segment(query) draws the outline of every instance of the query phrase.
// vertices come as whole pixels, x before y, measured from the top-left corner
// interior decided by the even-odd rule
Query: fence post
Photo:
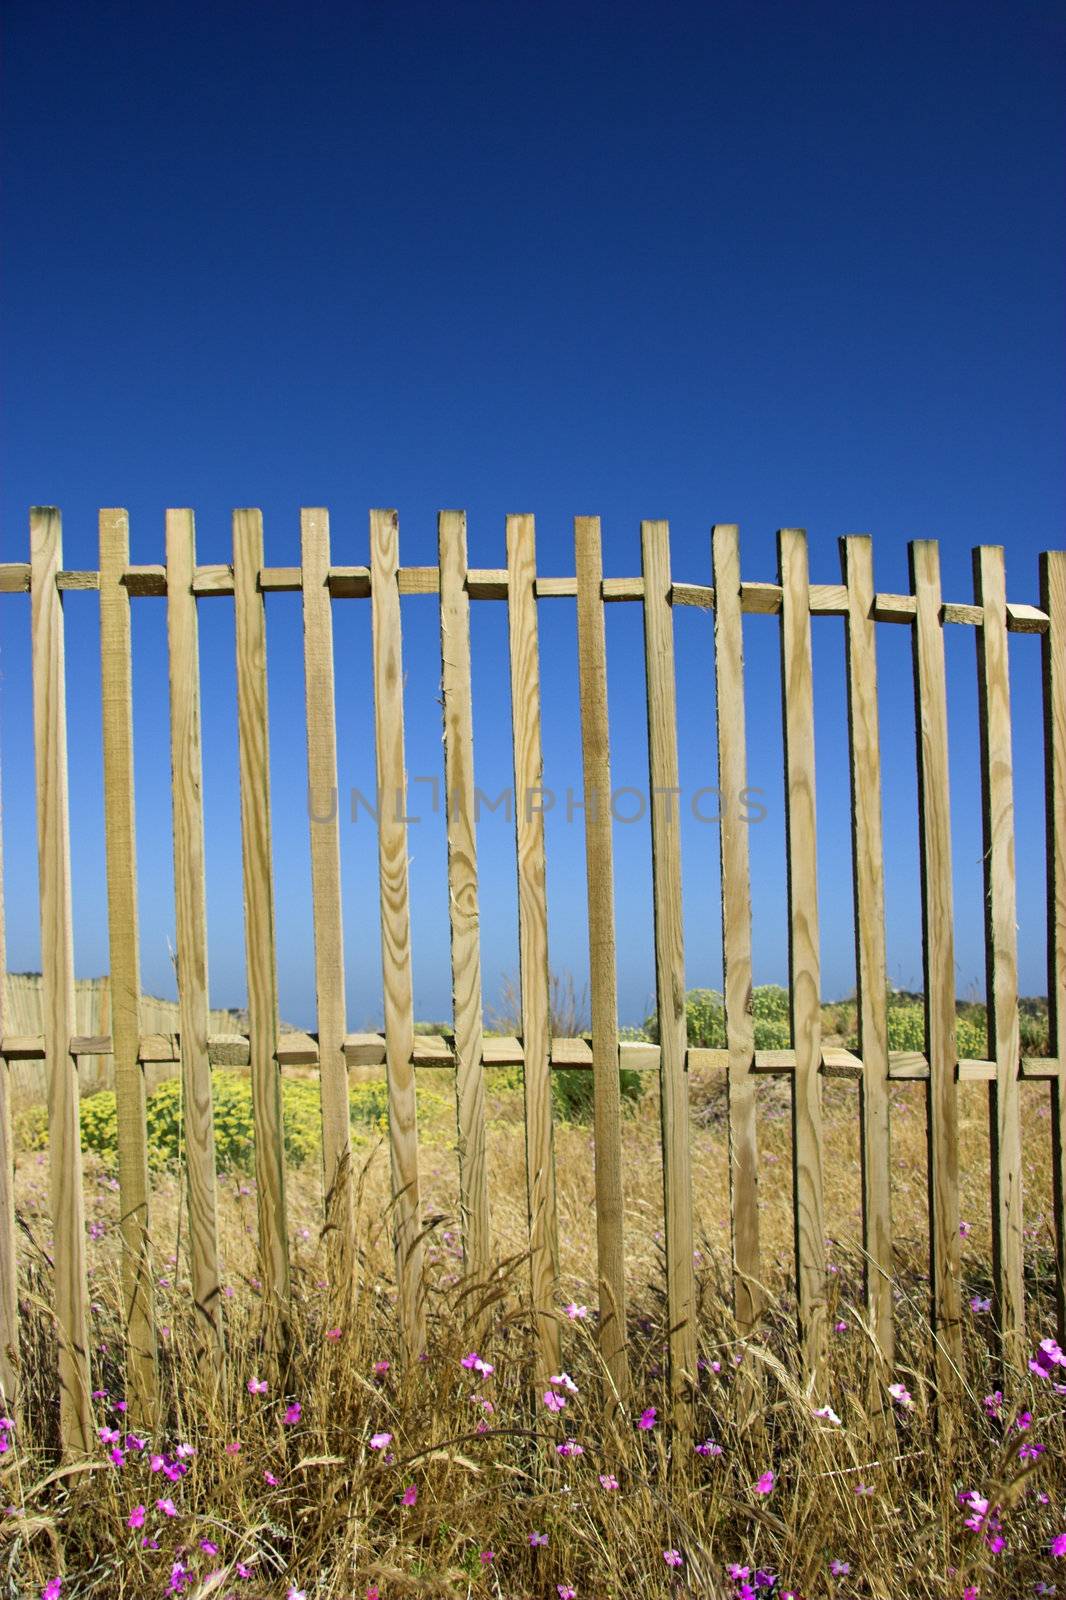
[[[125,510],[113,509],[99,512],[100,623],[105,830],[110,968],[108,989],[110,1024],[96,1031],[111,1033],[117,1120],[124,1312],[127,1331],[128,1390],[132,1424],[153,1432],[159,1407],[150,1226],[145,1083],[140,1057],[141,1003],[135,834],[130,599],[123,578],[129,559],[128,519]]]
[[[88,1308],[77,1064],[71,1055],[71,1040],[76,1030],[70,872],[64,636],[62,601],[56,579],[62,566],[60,513],[53,507],[34,507],[30,514],[32,651],[37,822],[40,895],[42,983],[42,1021],[48,1077],[50,1203],[54,1230],[54,1278],[59,1349],[60,1427],[63,1450],[87,1454],[93,1442],[87,1319]]]
[[[652,845],[657,1008],[660,1052],[660,1079],[671,1407],[680,1460],[693,1431],[692,1397],[697,1379],[697,1361],[688,1095],[686,1068],[687,1030],[681,889],[680,816],[676,716],[676,696],[668,523],[645,520],[641,526]]]
[[[928,1120],[931,1316],[935,1339],[938,1383],[944,1391],[955,1386],[961,1353],[961,1305],[956,1071],[957,1067],[953,917],[946,688],[939,555],[935,541],[913,541],[909,547],[912,590],[917,601],[913,636],[916,710],[926,1044],[929,1065]]]
[[[625,1287],[624,1229],[615,922],[613,870],[610,755],[600,519],[580,516],[575,521],[578,662],[582,743],[594,1090],[594,1130],[600,1350],[616,1396],[624,1402],[629,1397]]]
[[[0,1054],[0,1386],[8,1414],[18,1422],[21,1397],[18,1382],[20,1368],[19,1353],[17,1273],[18,1268],[15,1223],[14,1180],[14,1155],[11,1120],[11,1082],[9,1062]],[[8,992],[3,874],[2,807],[0,801],[0,1040],[11,1027]]]
[[[1016,1371],[1024,1371],[1024,1310],[1022,1160],[1019,1075],[1020,1071],[1012,744],[1004,555],[1001,547],[981,547],[973,551],[975,600],[982,608],[982,621],[976,629],[980,724],[985,897],[986,993],[989,1051],[996,1063],[996,1079],[989,1089],[993,1259],[998,1324],[1004,1361]]]
[[[471,667],[466,522],[463,512],[443,511],[438,516],[438,546],[440,585],[441,674],[449,899],[449,915],[457,1111],[460,1208],[464,1269],[469,1284],[486,1284],[490,1265],[489,1207],[484,1102],[483,1029],[476,830],[475,826]],[[473,1295],[467,1299],[475,1338],[482,1322]]]
[[[1050,620],[1042,641],[1046,785],[1049,1047],[1059,1066],[1052,1082],[1053,1197],[1056,1241],[1056,1301],[1059,1342],[1066,1344],[1066,564],[1066,562],[1066,550],[1043,553],[1040,559],[1041,606]]]

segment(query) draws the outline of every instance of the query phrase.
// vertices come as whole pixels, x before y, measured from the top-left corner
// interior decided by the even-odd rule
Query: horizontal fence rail
[[[869,538],[841,540],[841,584],[811,583],[805,534],[780,532],[778,582],[742,582],[737,528],[712,530],[708,585],[673,578],[667,523],[642,523],[640,576],[604,577],[599,519],[575,518],[575,577],[537,575],[533,517],[508,517],[504,568],[469,568],[464,514],[440,513],[437,567],[401,566],[396,512],[370,513],[369,566],[334,566],[326,511],[301,513],[301,567],[266,566],[260,513],[234,512],[232,561],[198,565],[191,511],[167,512],[165,565],[131,565],[126,513],[101,511],[99,571],[64,569],[58,511],[34,508],[29,562],[0,564],[0,593],[30,595],[42,962],[39,980],[6,975],[0,893],[0,1381],[9,1410],[20,1399],[10,1092],[18,1071],[44,1071],[47,1086],[61,1430],[68,1451],[84,1452],[92,1440],[78,1094],[107,1068],[116,1091],[128,1388],[132,1414],[148,1427],[160,1406],[144,1100],[156,1070],[182,1076],[191,1289],[207,1352],[224,1362],[210,1068],[248,1067],[252,1084],[264,1329],[275,1364],[284,1362],[291,1304],[280,1078],[287,1066],[317,1067],[322,1097],[324,1190],[334,1288],[358,1291],[347,1089],[352,1068],[386,1068],[398,1324],[406,1358],[424,1347],[427,1315],[415,1084],[423,1068],[455,1071],[461,1236],[468,1282],[489,1284],[494,1252],[485,1135],[484,1068],[523,1069],[531,1311],[541,1384],[563,1357],[550,1074],[584,1069],[593,1075],[599,1341],[614,1400],[629,1397],[619,1068],[656,1073],[660,1088],[671,1417],[684,1437],[698,1365],[687,1080],[694,1070],[721,1072],[727,1088],[733,1309],[742,1338],[757,1329],[764,1309],[759,1232],[756,1078],[770,1073],[791,1081],[797,1327],[809,1378],[818,1387],[825,1361],[827,1307],[821,1078],[846,1077],[858,1084],[866,1309],[886,1367],[893,1357],[889,1085],[921,1081],[927,1098],[930,1292],[939,1385],[956,1382],[961,1333],[957,1082],[988,1084],[994,1300],[1005,1363],[1023,1362],[1025,1322],[1020,1084],[1050,1086],[1059,1335],[1066,1325],[1066,551],[1040,558],[1040,606],[1008,602],[1002,549],[975,550],[973,602],[943,601],[936,543],[910,545],[911,593],[877,592]],[[380,808],[378,827],[384,1032],[348,1030],[337,817],[310,829],[317,1032],[284,1029],[278,1018],[266,683],[266,594],[301,591],[309,790],[337,792],[332,601],[371,600],[376,768],[381,791],[405,788],[401,596],[439,595],[444,773],[447,795],[473,788],[470,602],[507,603],[515,793],[542,784],[538,603],[576,601],[592,1011],[591,1032],[572,1038],[551,1036],[544,813],[515,806],[522,1036],[486,1037],[483,1026],[476,827],[467,807],[449,805],[446,843],[454,1026],[431,1036],[414,1032],[406,819]],[[726,1046],[697,1049],[686,1040],[680,837],[668,810],[679,767],[673,608],[713,611],[719,792],[741,794],[747,775],[742,617],[780,618],[791,1048],[756,1050],[752,1021],[751,883],[746,826],[725,804],[720,827]],[[611,818],[595,798],[611,791],[604,605],[643,606],[659,1043],[619,1040]],[[197,601],[227,596],[234,600],[248,1014],[208,1012]],[[909,626],[913,645],[926,1036],[922,1052],[888,1048],[877,624]],[[167,602],[178,1004],[140,994],[129,601],[154,596]],[[822,1040],[816,844],[812,618],[844,620],[859,1045],[853,1052]],[[62,594],[99,591],[110,979],[74,985]],[[977,642],[989,1059],[960,1059],[957,1052],[944,627],[972,627]],[[1041,635],[1046,773],[1049,1055],[1022,1055],[1019,1030],[1008,634]]]

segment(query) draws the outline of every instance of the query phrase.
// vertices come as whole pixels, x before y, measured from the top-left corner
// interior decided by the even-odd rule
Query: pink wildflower
[[[146,1510],[144,1505],[138,1505],[131,1512],[127,1520],[127,1526],[131,1529],[138,1529],[142,1527],[145,1520]]]
[[[612,1474],[599,1474],[599,1481],[604,1490],[609,1491],[617,1490],[619,1486],[616,1476]]]
[[[576,1590],[572,1585],[561,1583],[556,1585],[556,1589],[560,1600],[576,1600]]]
[[[371,1436],[369,1443],[369,1448],[373,1450],[383,1450],[392,1442],[392,1434],[388,1432],[378,1432]]]
[[[293,1402],[286,1408],[282,1419],[284,1424],[289,1425],[294,1425],[300,1422],[302,1411],[302,1405],[298,1402]]]
[[[418,1490],[416,1485],[412,1484],[407,1487],[404,1492],[402,1498],[402,1504],[408,1507],[415,1506],[418,1496]]]
[[[902,1409],[912,1409],[914,1404],[912,1397],[901,1381],[888,1385],[888,1392]]]
[[[586,1319],[588,1314],[587,1308],[572,1302],[565,1307],[566,1314],[570,1320]]]
[[[756,1493],[762,1495],[767,1495],[771,1493],[774,1486],[775,1478],[773,1471],[768,1470],[761,1475],[754,1487]]]
[[[548,1534],[539,1532],[534,1532],[529,1535],[529,1544],[531,1548],[544,1547],[548,1546]]]
[[[649,1430],[655,1428],[657,1413],[657,1408],[653,1406],[645,1409],[638,1420],[638,1427],[643,1430]]]
[[[48,1581],[42,1591],[41,1600],[60,1600],[62,1581],[62,1577],[57,1575]]]
[[[1066,1531],[1053,1538],[1049,1547],[1052,1557],[1059,1558],[1066,1557]]]
[[[259,1395],[267,1393],[268,1386],[266,1380],[262,1380],[251,1377],[247,1383],[247,1389],[249,1394],[254,1395]]]
[[[559,1455],[566,1458],[577,1456],[583,1454],[583,1446],[575,1440],[571,1438],[556,1446],[556,1450]]]
[[[674,1568],[680,1567],[683,1563],[683,1558],[680,1552],[675,1549],[667,1549],[662,1552],[663,1560],[669,1567]]]
[[[272,1487],[277,1486],[279,1481],[275,1475],[268,1470],[264,1470],[263,1477],[265,1483]]]
[[[542,1397],[544,1406],[551,1412],[558,1413],[565,1408],[567,1402],[564,1397],[557,1394],[553,1390],[549,1390],[544,1392]]]
[[[177,1509],[172,1498],[168,1497],[164,1499],[157,1499],[156,1504],[157,1508],[167,1516],[172,1517],[177,1516]]]

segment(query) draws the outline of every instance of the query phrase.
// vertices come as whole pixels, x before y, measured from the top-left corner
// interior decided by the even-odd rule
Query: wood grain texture
[[[414,1361],[425,1347],[425,1300],[419,1183],[415,1076],[411,1058],[414,1034],[406,811],[401,624],[398,581],[398,517],[394,510],[375,510],[370,513],[371,582],[376,760],[379,809],[378,829],[382,960],[393,1199],[393,1222],[401,1334],[406,1358]]]
[[[267,1341],[276,1358],[283,1361],[289,1340],[291,1303],[280,1070],[275,1054],[279,1031],[271,828],[265,602],[258,586],[258,573],[263,564],[262,513],[252,508],[233,512],[233,558],[242,862],[250,1057],[260,1262]]]
[[[14,1151],[11,1106],[11,1076],[3,1037],[12,1020],[9,1013],[3,869],[2,807],[0,800],[0,1394],[7,1412],[18,1424],[20,1420],[18,1272],[15,1223],[14,1176]]]
[[[193,580],[195,568],[195,531],[192,511],[174,508],[166,512],[167,610],[177,966],[181,1053],[183,1129],[191,1283],[194,1304],[209,1358],[222,1365],[222,1332],[213,1115],[208,1039],[208,990],[201,719],[198,626]]]
[[[1059,1341],[1066,1344],[1066,551],[1045,552],[1040,559],[1041,608],[1049,620],[1042,642],[1043,692],[1045,737],[1048,987],[1050,1052],[1059,1062],[1059,1073],[1052,1081],[1053,1198],[1056,1242],[1056,1303]]]
[[[612,827],[610,753],[600,519],[580,516],[575,521],[578,670],[582,745],[594,1098],[594,1130],[600,1351],[615,1394],[623,1401],[629,1397],[630,1385],[626,1345],[624,1222]]]
[[[656,986],[660,1051],[660,1075],[671,1412],[681,1441],[688,1439],[692,1426],[692,1394],[697,1377],[688,1093],[685,1065],[687,1038],[682,907],[675,671],[668,524],[662,520],[641,523],[651,816]]]
[[[854,535],[839,542],[847,605],[845,636],[847,679],[853,875],[859,1053],[863,1062],[860,1091],[864,1275],[867,1313],[886,1368],[891,1368],[894,1356],[892,1228],[891,1224],[889,1077],[882,801],[872,544],[869,538]]]
[[[465,1275],[474,1283],[488,1280],[491,1247],[485,1126],[482,999],[477,854],[474,809],[474,777],[469,598],[466,587],[467,569],[466,518],[462,512],[447,511],[438,516],[442,703],[445,779],[450,940],[458,1134],[460,1213]],[[474,1313],[479,1299],[471,1295],[466,1303]]]
[[[748,823],[742,812],[741,796],[747,785],[747,774],[739,533],[735,525],[718,525],[712,531],[712,556],[716,602],[715,625],[716,724],[721,821],[719,826],[726,1040],[729,1057],[728,1086],[730,1201],[732,1238],[734,1313],[741,1336],[749,1334],[758,1320],[765,1300],[761,1284],[758,1196],[759,1178],[755,1086],[752,1074],[755,1054],[752,1003],[752,933]]]
[[[824,1225],[822,1126],[819,1070],[821,1060],[820,966],[815,810],[814,724],[807,543],[802,530],[784,529],[778,533],[779,580],[782,593],[781,626],[789,944],[789,984],[793,1047],[797,1056],[792,1095],[794,1226],[799,1335],[807,1369],[819,1386],[826,1355],[826,1277]]]
[[[961,1354],[961,1322],[956,1044],[954,946],[945,657],[942,628],[939,553],[935,541],[914,541],[909,547],[911,582],[916,605],[913,638],[917,732],[919,828],[927,1056],[930,1068],[927,1106],[930,1238],[931,1316],[937,1340],[937,1374],[942,1388],[952,1388]]]
[[[30,513],[32,674],[41,937],[42,1020],[48,1076],[49,1184],[53,1227],[54,1291],[59,1347],[60,1429],[64,1452],[87,1454],[94,1444],[88,1353],[87,1309],[88,1305],[77,1067],[70,1053],[70,1039],[76,1031],[70,870],[64,632],[62,602],[55,578],[61,567],[61,520],[56,508],[36,507]]]
[[[99,512],[101,677],[105,836],[110,966],[111,1030],[117,1123],[123,1299],[127,1344],[127,1390],[131,1425],[152,1432],[158,1415],[158,1373],[150,1235],[149,1189],[144,1070],[139,1058],[141,991],[135,844],[130,599],[122,579],[129,560],[128,518],[122,509]]]
[[[994,1279],[997,1319],[1005,1363],[1024,1372],[1025,1348],[1022,1151],[1018,1072],[1021,1053],[1018,990],[1012,739],[1004,555],[1001,547],[984,546],[973,552],[975,600],[982,609],[984,621],[976,631],[981,756],[985,899],[986,989],[988,1037],[998,1073],[989,1094]]]
[[[356,1289],[354,1186],[352,1182],[348,1064],[344,1052],[346,1013],[340,846],[332,605],[328,580],[330,561],[329,517],[326,509],[301,510],[302,603],[310,842],[319,1077],[322,1109],[324,1207],[329,1244],[330,1278],[341,1304]]]
[[[556,1317],[558,1250],[550,1066],[549,983],[544,825],[540,793],[543,784],[538,637],[535,590],[535,530],[532,516],[509,516],[506,523],[509,646],[518,888],[520,984],[523,1033],[527,1179],[533,1307],[536,1331],[536,1379],[538,1391],[560,1366],[559,1324]]]

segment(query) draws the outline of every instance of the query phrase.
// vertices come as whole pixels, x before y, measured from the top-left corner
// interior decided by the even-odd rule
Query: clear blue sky
[[[30,503],[63,508],[67,566],[96,567],[97,507],[129,507],[135,562],[162,560],[164,507],[195,506],[200,561],[228,560],[232,506],[263,507],[268,563],[296,562],[300,505],[330,507],[336,561],[364,562],[370,505],[398,507],[404,563],[433,563],[437,509],[466,508],[472,565],[502,566],[505,513],[535,512],[542,572],[573,572],[572,515],[601,514],[609,574],[637,573],[641,517],[670,518],[677,578],[709,582],[711,523],[739,521],[745,578],[773,579],[777,526],[807,527],[815,581],[837,582],[840,533],[873,533],[878,588],[905,589],[908,538],[940,538],[947,599],[970,600],[972,544],[1004,543],[1011,599],[1036,601],[1038,551],[1064,544],[1064,11],[1053,4],[732,4],[236,3],[6,0],[2,23],[3,560],[26,560]],[[281,1012],[308,1027],[314,1016],[298,595],[268,600]],[[211,1002],[238,1005],[244,997],[231,603],[202,604]],[[163,601],[135,603],[135,707],[143,974],[148,989],[173,992],[166,942],[173,932]],[[77,973],[107,970],[95,597],[66,598]],[[39,965],[30,722],[28,600],[0,596],[0,713],[9,966]],[[824,990],[838,996],[853,985],[842,623],[816,618],[817,752]],[[890,972],[901,985],[921,984],[909,630],[881,629]],[[757,982],[783,979],[786,961],[777,622],[748,619],[750,770],[770,813],[752,835]],[[984,991],[974,631],[948,629],[959,992]],[[1043,816],[1037,640],[1013,639],[1022,987],[1044,993]],[[431,816],[411,829],[416,1012],[445,1017],[450,987],[442,820]],[[381,1008],[374,834],[366,816],[343,828],[350,1027],[376,1022]],[[546,781],[560,792],[580,786],[573,604],[541,606]],[[639,1018],[653,993],[648,831],[635,824],[616,828],[622,1017]],[[342,789],[374,785],[367,603],[335,607]],[[478,782],[494,792],[510,781],[505,606],[473,607]],[[711,620],[688,610],[676,617],[685,785],[715,782]],[[404,601],[410,774],[440,773],[439,638],[433,600]],[[639,606],[607,613],[616,784],[647,781]],[[688,819],[682,837],[689,984],[718,984],[721,970],[717,831]],[[559,807],[548,823],[551,963],[584,979],[583,828]],[[490,1001],[516,958],[513,835],[500,817],[485,817],[480,833],[485,984]]]

